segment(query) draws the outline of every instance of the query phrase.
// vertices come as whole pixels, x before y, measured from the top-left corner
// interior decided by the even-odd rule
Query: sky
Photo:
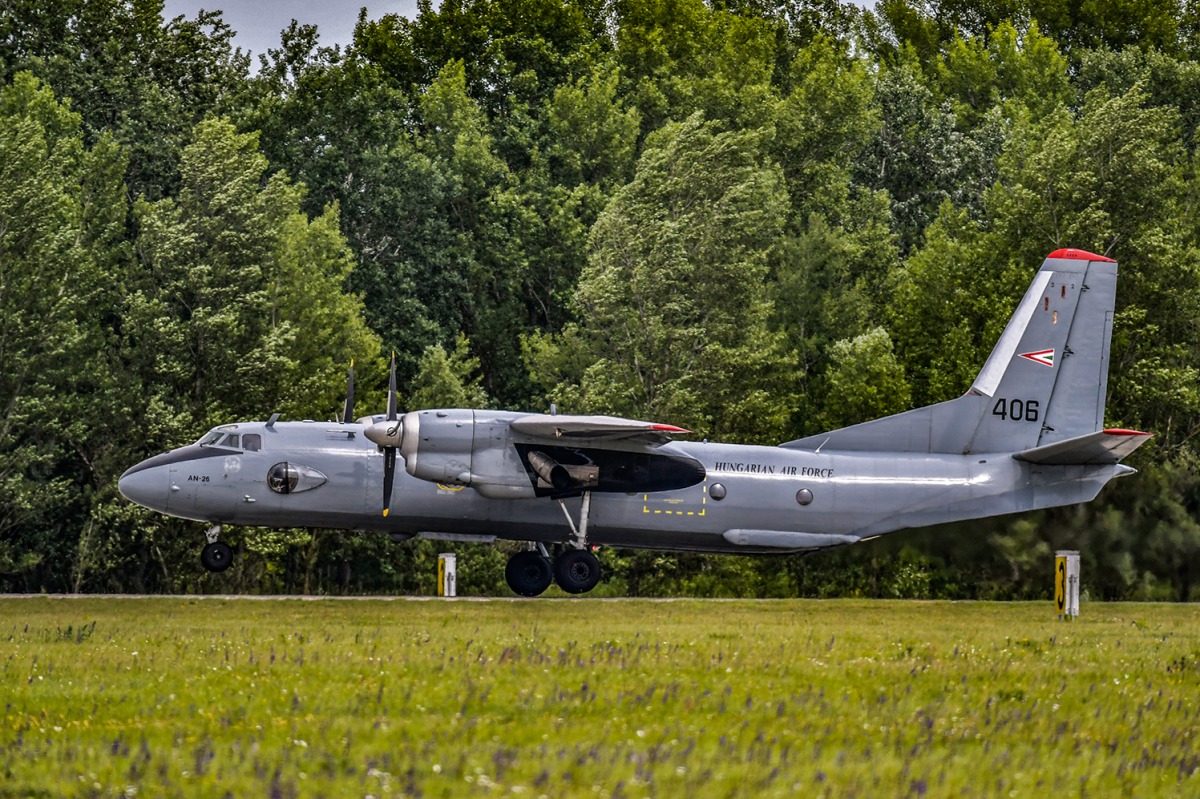
[[[345,45],[350,43],[360,8],[367,7],[369,19],[376,19],[392,12],[411,18],[416,16],[416,0],[295,0],[164,0],[164,19],[169,20],[181,15],[193,20],[200,10],[221,10],[223,18],[237,34],[233,44],[253,54],[252,64],[258,64],[257,55],[266,53],[267,48],[279,48],[280,34],[294,18],[301,23],[317,25],[322,46]]]

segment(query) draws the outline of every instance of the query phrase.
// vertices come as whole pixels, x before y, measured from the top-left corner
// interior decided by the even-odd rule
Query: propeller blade
[[[386,447],[384,450],[384,457],[383,516],[387,517],[389,513],[391,496],[393,487],[395,469],[396,451],[394,447]]]
[[[343,422],[348,423],[354,420],[355,396],[354,361],[352,360],[349,369],[347,387],[343,415]]]
[[[390,369],[389,388],[387,403],[387,421],[395,421],[397,418],[397,408],[398,404],[397,395],[396,372],[396,358],[394,350],[392,354]]]

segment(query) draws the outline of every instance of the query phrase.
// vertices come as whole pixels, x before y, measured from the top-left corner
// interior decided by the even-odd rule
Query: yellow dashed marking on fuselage
[[[707,479],[702,487],[701,509],[699,511],[693,510],[675,510],[654,508],[650,507],[652,501],[648,493],[643,493],[643,513],[647,514],[675,516],[705,516],[707,499]],[[652,502],[672,505],[684,504],[689,501],[685,498],[670,498],[668,499],[655,500]]]

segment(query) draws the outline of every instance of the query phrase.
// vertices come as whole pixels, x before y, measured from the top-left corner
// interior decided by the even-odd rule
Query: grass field
[[[0,796],[282,797],[495,796],[1186,796],[1200,796],[1200,608],[1196,606],[1085,604],[1077,622],[1059,622],[1049,604],[844,601],[354,601],[31,598],[0,601]]]

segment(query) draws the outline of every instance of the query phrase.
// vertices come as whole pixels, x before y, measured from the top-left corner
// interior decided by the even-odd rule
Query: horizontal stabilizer
[[[552,439],[587,440],[637,440],[655,444],[662,444],[672,440],[673,436],[686,434],[691,431],[675,426],[609,416],[589,415],[568,415],[530,414],[513,420],[510,424],[512,430],[527,436]]]
[[[1016,453],[1012,456],[1018,460],[1035,464],[1052,465],[1095,465],[1114,464],[1119,462],[1152,437],[1152,434],[1122,429],[1106,429]]]

